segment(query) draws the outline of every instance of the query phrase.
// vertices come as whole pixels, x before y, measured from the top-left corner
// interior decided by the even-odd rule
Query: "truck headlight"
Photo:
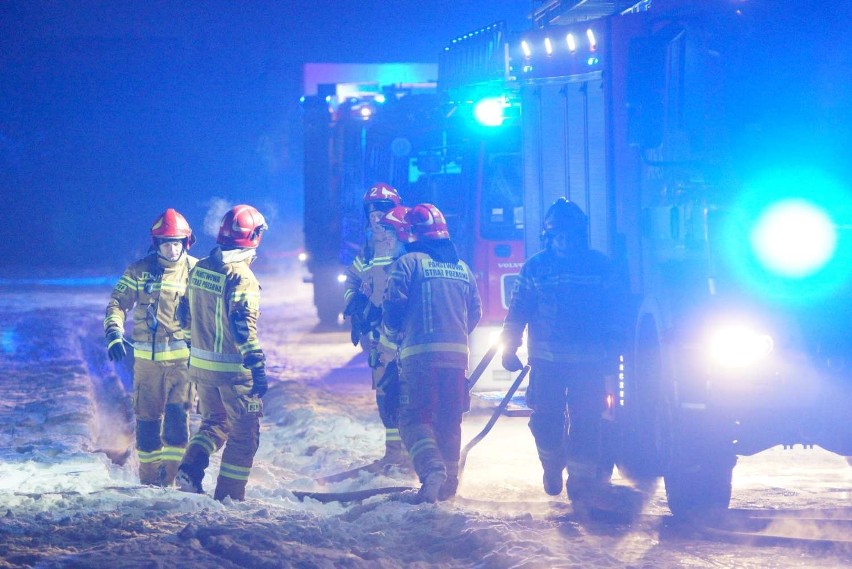
[[[747,324],[741,323],[731,323],[715,327],[709,335],[707,342],[707,349],[710,360],[713,364],[727,368],[743,368],[755,364],[769,355],[774,350],[774,342],[772,337]]]

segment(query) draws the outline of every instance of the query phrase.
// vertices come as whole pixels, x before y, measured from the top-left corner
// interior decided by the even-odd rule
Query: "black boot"
[[[175,485],[179,490],[184,492],[202,494],[204,493],[202,483],[204,475],[204,471],[193,467],[187,464],[182,464],[179,468],[175,480]]]
[[[558,466],[548,465],[543,465],[544,469],[543,478],[543,486],[546,493],[551,496],[557,496],[562,493],[563,485],[563,472],[564,468]]]

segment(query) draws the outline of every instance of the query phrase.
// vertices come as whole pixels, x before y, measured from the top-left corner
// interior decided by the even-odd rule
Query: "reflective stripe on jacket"
[[[468,336],[481,318],[481,302],[475,278],[467,265],[462,260],[455,263],[444,263],[433,260],[428,254],[418,252],[402,255],[391,267],[383,303],[383,323],[388,337],[399,342],[401,359],[426,359],[431,366],[441,367],[466,368],[468,359]]]
[[[502,338],[509,350],[521,346],[524,328],[528,326],[528,352],[530,358],[554,362],[589,362],[598,361],[606,357],[607,344],[619,340],[621,335],[617,312],[621,306],[619,282],[608,258],[600,252],[589,250],[574,253],[562,259],[546,249],[529,258],[521,269],[512,294],[509,310],[504,322]]]
[[[192,339],[190,370],[192,379],[221,379],[223,375],[250,375],[249,370],[243,367],[244,357],[250,352],[261,351],[256,325],[259,314],[260,286],[249,266],[252,256],[245,257],[240,250],[223,252],[217,247],[210,256],[199,261],[190,274],[185,314],[186,324],[191,331]],[[232,262],[228,262],[229,258],[237,258]]]
[[[170,361],[188,358],[189,353],[185,340],[186,336],[181,326],[178,311],[181,299],[185,294],[189,271],[198,260],[184,253],[175,263],[167,261],[154,252],[131,264],[116,283],[107,306],[103,324],[105,332],[116,330],[124,334],[126,314],[132,309],[133,328],[131,334],[136,357],[158,361]]]

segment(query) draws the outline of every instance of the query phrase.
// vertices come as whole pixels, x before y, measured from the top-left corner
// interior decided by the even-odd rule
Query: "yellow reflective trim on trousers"
[[[137,450],[139,462],[143,464],[148,464],[158,462],[161,460],[161,449],[149,452]]]
[[[250,473],[251,467],[245,467],[222,462],[220,466],[219,475],[220,476],[242,481],[247,481]]]
[[[417,455],[421,453],[430,449],[438,449],[436,441],[431,439],[425,438],[419,440],[414,443],[409,451],[409,453],[413,459]]]
[[[190,361],[190,368],[194,367],[200,369],[208,371],[227,372],[239,373],[247,371],[241,363],[216,362],[207,360],[203,360],[197,357],[192,357]]]
[[[216,326],[214,344],[214,352],[222,352],[223,336],[224,334],[222,321],[223,305],[223,300],[221,297],[216,299],[215,314],[215,320]]]
[[[468,348],[466,344],[452,343],[438,343],[420,344],[403,348],[400,352],[400,357],[405,357],[432,352],[452,352],[467,355],[468,353]]]
[[[385,436],[386,441],[392,442],[401,441],[401,437],[398,428],[387,428],[386,431],[386,438]]]
[[[199,446],[209,454],[215,453],[217,449],[216,444],[211,438],[202,433],[198,433],[194,435],[190,441],[188,447],[194,444]]]
[[[161,453],[161,461],[169,461],[180,462],[182,459],[185,452],[185,448],[181,447],[163,446]]]
[[[164,361],[185,360],[189,358],[190,354],[189,349],[186,348],[177,350],[165,352],[155,352],[153,355],[153,361]],[[152,351],[134,349],[134,353],[135,357],[148,360],[152,360]]]

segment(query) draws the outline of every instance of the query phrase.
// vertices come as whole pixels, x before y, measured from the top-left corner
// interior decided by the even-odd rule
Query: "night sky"
[[[200,239],[192,253],[204,257],[215,241],[203,228],[207,214],[215,227],[223,203],[252,203],[269,216],[271,229],[264,241],[271,254],[294,250],[301,242],[301,176],[299,95],[303,62],[436,62],[439,51],[453,38],[501,19],[516,31],[528,26],[529,0],[474,1],[468,0],[253,1],[171,2],[86,1],[52,2],[15,0],[0,3],[0,188],[3,218],[0,228],[0,269],[9,274],[45,267],[68,273],[97,270],[117,271],[146,252],[150,222],[168,206],[184,213]]]

